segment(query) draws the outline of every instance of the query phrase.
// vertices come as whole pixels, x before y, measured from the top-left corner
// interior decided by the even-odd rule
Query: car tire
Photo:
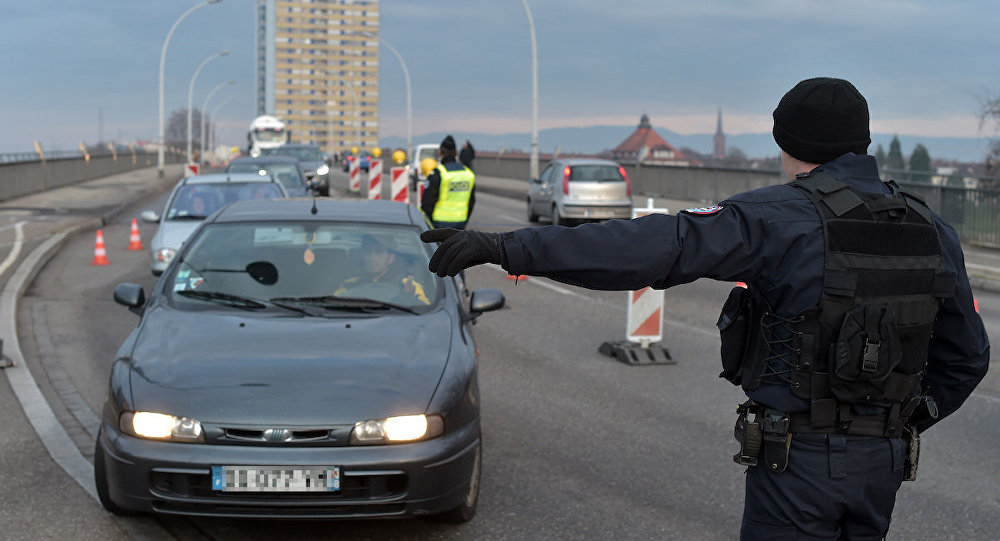
[[[532,203],[529,197],[526,201],[527,207],[527,220],[531,223],[537,223],[539,220],[539,215],[533,212],[532,207]]]
[[[106,511],[119,516],[134,516],[142,513],[123,509],[116,504],[110,499],[104,451],[100,443],[102,435],[99,429],[95,445],[94,462],[94,477],[97,495],[100,502]]]
[[[551,216],[553,225],[567,225],[567,220],[560,215],[559,210],[557,205],[553,205],[552,210]]]
[[[455,508],[433,516],[435,520],[448,523],[464,523],[469,521],[475,516],[477,508],[481,476],[481,470],[483,442],[481,433],[480,432],[479,444],[475,451],[475,457],[469,483],[469,487],[466,496],[461,505]]]

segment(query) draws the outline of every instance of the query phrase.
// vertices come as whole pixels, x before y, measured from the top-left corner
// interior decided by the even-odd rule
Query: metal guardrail
[[[34,151],[28,151],[24,152],[0,153],[0,163],[15,163],[35,161],[40,161],[38,154]],[[77,158],[83,157],[83,154],[78,150],[53,150],[51,151],[45,151],[45,156],[46,160],[50,159]],[[105,152],[110,155],[110,150]]]
[[[946,221],[953,226],[962,241],[1000,249],[1000,189],[980,189],[952,187],[910,182],[897,182],[903,189],[924,199],[930,208],[936,212]]]

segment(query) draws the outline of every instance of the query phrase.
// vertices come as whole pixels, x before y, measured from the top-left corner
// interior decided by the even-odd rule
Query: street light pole
[[[192,77],[189,84],[187,118],[187,163],[193,163],[192,149],[193,145],[192,120],[193,96],[194,86],[199,74],[210,61],[216,58],[229,55],[230,51],[225,50],[205,58],[197,68]],[[204,109],[200,112],[204,116]]]
[[[159,128],[158,133],[159,137],[158,146],[158,177],[164,177],[164,154],[165,136],[164,113],[164,82],[165,60],[167,48],[172,35],[181,21],[196,10],[209,4],[220,2],[222,0],[205,0],[205,1],[192,7],[178,18],[169,30],[161,50],[160,64],[159,65],[158,116]]]
[[[214,107],[211,114],[211,118],[216,118],[216,114],[219,109],[225,105],[235,100],[236,98],[235,96],[231,96],[224,100]],[[217,135],[216,134],[216,128],[212,128],[213,136]]]
[[[530,179],[537,179],[539,171],[538,140],[538,78],[537,55],[537,45],[534,25],[532,15],[526,0],[521,0],[523,7],[528,19],[530,32],[532,55],[532,105],[531,138]]]
[[[383,39],[369,32],[360,32],[360,34],[371,37],[376,37],[380,43],[386,46],[395,56],[401,65],[404,75],[406,87],[407,130],[406,147],[407,154],[411,151],[412,139],[412,104],[411,81],[407,65],[400,54],[393,46]]]
[[[214,94],[226,86],[236,84],[232,80],[218,85],[209,93],[204,101],[201,109],[201,113],[200,148],[199,152],[202,160],[204,160],[206,140],[207,120],[207,116],[206,112],[208,104]]]

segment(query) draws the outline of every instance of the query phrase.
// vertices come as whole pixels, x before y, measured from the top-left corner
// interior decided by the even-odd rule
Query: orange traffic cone
[[[141,240],[140,234],[137,223],[137,221],[134,217],[131,222],[131,226],[128,250],[142,250],[143,246]]]
[[[106,253],[105,244],[102,231],[97,229],[94,257],[91,265],[98,265],[102,266],[110,264],[107,258]]]

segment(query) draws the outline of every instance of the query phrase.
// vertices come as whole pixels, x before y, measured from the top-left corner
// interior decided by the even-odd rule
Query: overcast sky
[[[683,133],[713,133],[717,108],[722,107],[726,133],[770,132],[770,114],[782,94],[803,78],[834,75],[852,81],[869,100],[873,131],[914,135],[980,137],[978,113],[981,96],[1000,92],[1000,6],[996,0],[840,0],[836,1],[778,0],[531,0],[539,50],[540,126],[634,125],[645,111],[655,125]],[[0,152],[30,149],[35,139],[52,148],[72,148],[80,141],[96,141],[100,109],[105,139],[155,139],[159,53],[169,26],[197,0],[31,0],[0,0],[0,114]],[[530,130],[530,41],[526,16],[519,0],[382,0],[380,36],[401,51],[413,80],[414,135],[433,131],[524,132]],[[247,125],[254,115],[254,0],[224,0],[196,11],[177,27],[166,58],[166,111],[186,107],[188,82],[202,59],[225,48],[233,53],[210,63],[196,83],[194,104],[199,106],[211,88],[230,79],[238,84],[217,94],[214,103],[234,97],[217,112],[226,142],[243,145]],[[383,47],[380,68],[380,136],[406,135],[403,73],[394,56]]]

